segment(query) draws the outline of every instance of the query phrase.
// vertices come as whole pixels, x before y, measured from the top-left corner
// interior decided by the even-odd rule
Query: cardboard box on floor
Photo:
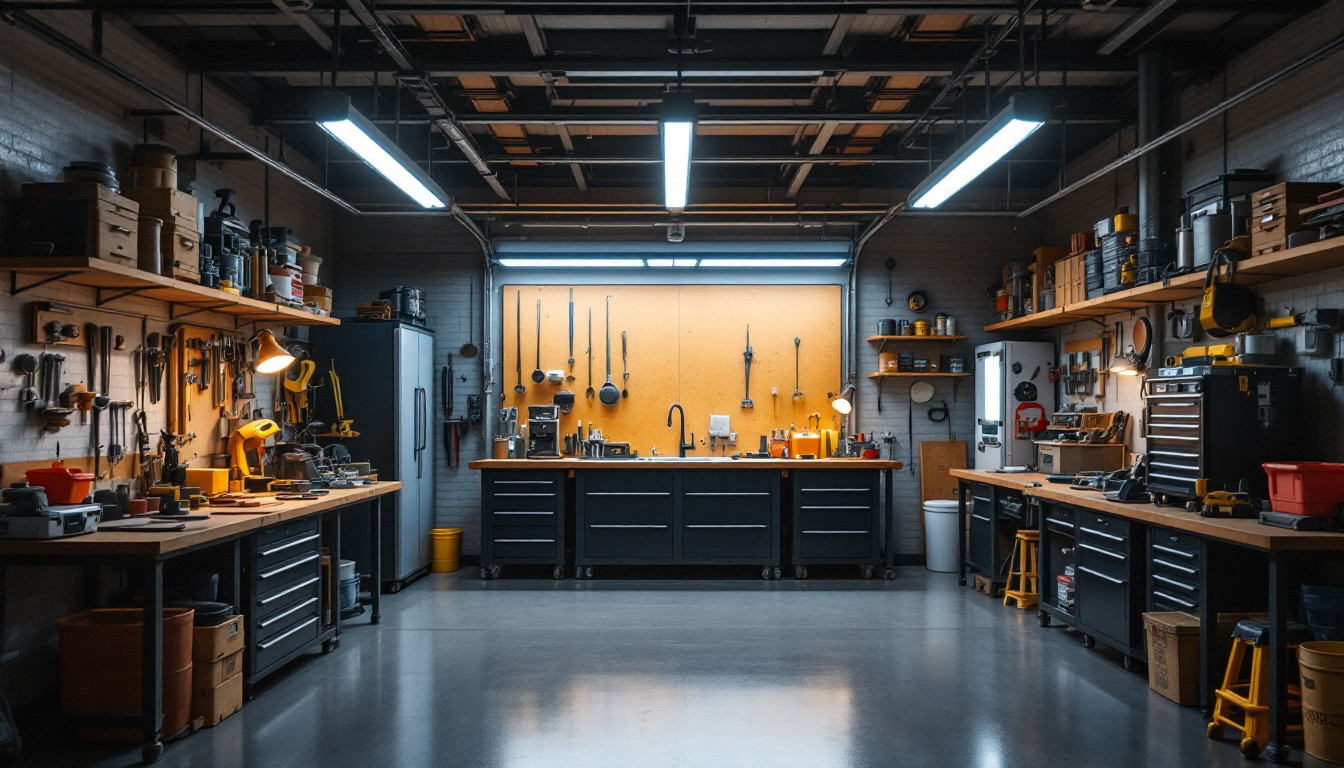
[[[243,649],[244,645],[243,616],[230,616],[226,621],[216,626],[198,626],[193,628],[192,661],[196,663],[219,661]]]
[[[1150,689],[1182,706],[1194,706],[1199,704],[1199,642],[1200,620],[1198,616],[1184,612],[1155,612],[1143,614],[1146,636]],[[1218,613],[1219,641],[1216,651],[1220,669],[1225,669],[1232,630],[1238,621],[1249,618],[1264,619],[1268,614],[1256,613]]]
[[[191,701],[191,715],[193,719],[202,718],[204,727],[211,727],[240,710],[243,704],[243,687],[241,672],[211,688],[193,689]]]
[[[242,649],[220,660],[212,662],[193,662],[192,675],[192,690],[208,689],[215,687],[243,671]]]

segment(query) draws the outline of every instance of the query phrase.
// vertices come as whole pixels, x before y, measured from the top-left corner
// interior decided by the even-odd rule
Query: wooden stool
[[[1010,605],[1010,600],[1015,600],[1018,608],[1024,610],[1039,603],[1039,588],[1037,566],[1037,549],[1040,535],[1038,530],[1019,530],[1016,535],[1013,554],[1010,558],[1010,571],[1008,576],[1003,604]],[[1018,580],[1014,588],[1014,575]]]
[[[1216,692],[1216,700],[1212,720],[1207,727],[1207,736],[1215,741],[1222,738],[1225,727],[1230,727],[1243,734],[1239,746],[1242,755],[1249,759],[1257,757],[1266,745],[1269,735],[1268,711],[1270,695],[1268,680],[1269,651],[1268,646],[1268,621],[1242,620],[1234,628],[1232,646],[1223,682]],[[1288,647],[1295,652],[1300,643],[1312,640],[1313,636],[1309,627],[1289,622],[1287,636]],[[1289,684],[1289,710],[1301,714],[1300,687]],[[1248,681],[1242,682],[1242,672],[1248,648],[1251,652],[1251,667]],[[1301,733],[1301,724],[1288,726],[1290,732]],[[1234,719],[1235,709],[1242,711],[1241,723]]]

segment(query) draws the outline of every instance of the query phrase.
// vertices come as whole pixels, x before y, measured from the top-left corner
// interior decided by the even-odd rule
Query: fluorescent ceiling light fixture
[[[663,149],[665,204],[669,210],[683,210],[687,204],[692,146],[695,129],[695,111],[693,99],[685,93],[665,94],[660,117]]]
[[[448,207],[448,195],[385,134],[350,105],[349,97],[338,93],[326,93],[319,96],[314,106],[314,119],[323,130],[349,149],[375,170],[426,209],[443,209]]]
[[[1009,105],[984,126],[969,140],[912,191],[908,198],[910,207],[917,209],[935,209],[997,162],[1045,123],[1050,116],[1050,100],[1043,94],[1025,92],[1011,95]]]
[[[841,267],[848,262],[848,258],[707,258],[700,260],[700,267],[735,268],[834,268]]]
[[[641,268],[645,266],[644,260],[637,258],[567,258],[563,257],[551,258],[500,258],[497,263],[504,267],[515,268]]]
[[[663,268],[688,268],[697,266],[699,259],[689,258],[650,258],[646,260],[648,267]]]

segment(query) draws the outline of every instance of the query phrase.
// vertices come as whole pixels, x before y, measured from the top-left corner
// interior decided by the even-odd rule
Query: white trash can
[[[959,502],[955,500],[930,500],[923,503],[926,569],[941,573],[957,572],[960,549],[957,537]]]

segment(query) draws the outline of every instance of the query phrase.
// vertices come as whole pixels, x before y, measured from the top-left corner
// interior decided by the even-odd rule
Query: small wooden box
[[[973,582],[974,590],[991,597],[998,598],[1002,597],[1004,592],[1003,587],[995,584],[989,577],[982,574],[974,574],[974,580]]]
[[[121,190],[124,196],[139,203],[141,215],[160,217],[169,217],[181,219],[183,224],[189,224],[194,228],[197,222],[198,200],[189,193],[170,188],[146,187],[128,187]]]
[[[1337,188],[1333,183],[1284,182],[1259,191],[1251,195],[1252,210],[1250,220],[1252,255],[1260,255],[1286,249],[1288,235],[1303,228],[1300,210],[1316,204],[1318,196]]]
[[[96,183],[47,183],[22,185],[22,198],[18,201],[13,242],[9,255],[47,255],[61,257],[78,256],[134,265],[139,257],[137,240],[139,204]]]
[[[1085,254],[1060,259],[1055,265],[1056,271],[1055,281],[1056,285],[1056,307],[1065,307],[1082,302],[1086,299],[1085,280]]]
[[[1048,474],[1074,474],[1085,471],[1096,470],[1109,471],[1123,468],[1126,460],[1126,446],[1122,443],[1113,444],[1095,443],[1082,443],[1063,441],[1041,441],[1036,443],[1038,471]]]
[[[194,227],[183,227],[178,219],[174,219],[172,223],[165,221],[161,238],[161,274],[192,283],[199,283],[200,244],[199,235]]]

